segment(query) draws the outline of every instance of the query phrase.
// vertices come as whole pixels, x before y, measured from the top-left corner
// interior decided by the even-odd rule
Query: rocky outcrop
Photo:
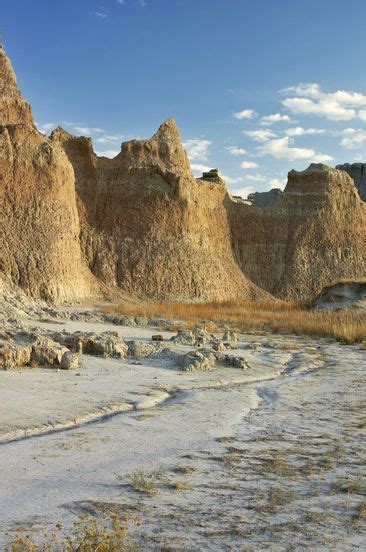
[[[126,291],[149,297],[178,300],[196,299],[205,300],[222,300],[240,298],[264,298],[270,296],[249,281],[239,266],[231,246],[229,221],[225,201],[229,197],[225,186],[210,182],[198,183],[192,174],[175,122],[169,119],[150,140],[124,142],[120,153],[113,159],[99,158],[94,154],[90,140],[74,137],[59,129],[52,134],[52,142],[62,145],[74,169],[81,231],[81,246],[91,272],[105,285],[121,287]]]
[[[358,190],[360,196],[363,201],[366,201],[366,163],[356,163],[350,164],[346,163],[346,164],[336,166],[336,169],[343,170],[347,172],[351,177],[354,181],[355,185]]]
[[[342,280],[325,287],[314,301],[312,305],[315,310],[328,310],[361,309],[366,311],[366,280],[353,281]]]
[[[259,208],[271,208],[275,203],[282,195],[282,191],[278,188],[274,188],[266,192],[255,192],[248,195],[248,199],[254,207]]]
[[[256,196],[252,202],[232,199],[217,169],[209,170],[200,180],[194,177],[175,122],[169,118],[149,140],[134,140],[123,144],[120,152],[113,160],[94,154],[91,138],[74,137],[59,127],[49,138],[36,131],[30,108],[20,94],[10,62],[0,47],[0,163],[1,231],[0,272],[29,295],[55,302],[73,301],[104,291],[122,290],[129,294],[164,300],[203,300],[270,299],[274,296],[294,299],[309,298],[334,279],[365,276],[366,270],[366,204],[359,198],[353,180],[344,172],[321,165],[312,165],[304,172],[291,171],[285,191]]]
[[[0,47],[0,195],[1,202],[0,257],[0,271],[31,295],[54,301],[76,300],[92,293],[92,277],[84,263],[79,241],[80,230],[77,209],[73,169],[60,145],[51,141],[36,130],[31,111],[18,90],[14,73],[2,47]]]
[[[282,298],[291,299],[303,299],[313,297],[327,284],[337,278],[362,277],[366,272],[366,205],[360,198],[352,180],[346,173],[320,164],[313,164],[306,170],[301,172],[291,171],[288,176],[288,182],[283,194],[271,209],[258,210],[240,203],[229,204],[233,248],[236,252],[241,266],[246,275],[259,286]]]
[[[210,182],[214,184],[225,187],[225,182],[221,177],[218,169],[211,169],[211,170],[207,172],[203,172],[202,177],[198,179],[199,181]]]
[[[0,41],[0,125],[6,125],[25,124],[33,126],[33,118],[31,108],[30,106],[23,98],[17,87],[16,76]]]

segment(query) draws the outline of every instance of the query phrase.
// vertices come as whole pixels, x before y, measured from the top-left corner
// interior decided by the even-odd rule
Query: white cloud
[[[284,137],[268,141],[258,148],[259,155],[269,155],[278,159],[285,159],[291,161],[304,159],[308,159],[314,162],[324,162],[333,160],[332,156],[316,153],[314,149],[305,148],[291,147],[294,141],[294,140],[287,136]]]
[[[350,150],[354,149],[358,149],[365,146],[366,142],[366,130],[360,129],[347,128],[343,130],[343,137],[341,141],[341,146],[345,148]]]
[[[107,18],[108,17],[106,13],[98,11],[92,11],[94,12],[90,12],[90,14],[95,16],[96,17],[103,19]]]
[[[284,188],[286,184],[287,183],[282,182],[277,178],[272,178],[269,183],[270,185],[270,189],[275,188],[285,189]]]
[[[258,182],[265,182],[267,179],[263,176],[257,173],[258,174],[250,175],[246,175],[246,179]]]
[[[244,134],[251,138],[253,140],[259,142],[264,142],[277,136],[277,134],[271,130],[267,129],[261,129],[257,130],[249,131],[244,131]]]
[[[50,131],[54,130],[57,126],[57,124],[53,123],[48,123],[40,124],[36,122],[36,126],[39,131],[44,134],[48,134]]]
[[[212,167],[207,166],[202,164],[196,163],[192,163],[190,164],[192,172],[197,174],[201,177],[201,173],[210,171]]]
[[[99,157],[103,157],[112,158],[116,157],[120,152],[119,150],[108,150],[106,151],[96,152],[96,153]]]
[[[359,113],[359,117],[361,120],[366,122],[366,110],[360,110]]]
[[[211,146],[212,142],[208,140],[194,139],[190,139],[183,143],[186,150],[190,160],[207,160],[210,144]]]
[[[250,161],[245,161],[241,163],[240,166],[243,169],[253,169],[258,167],[259,166],[255,163]]]
[[[245,199],[247,198],[250,193],[254,193],[255,191],[255,189],[251,186],[245,186],[238,189],[235,189],[231,191],[232,195],[239,196]]]
[[[221,175],[222,177],[228,185],[231,185],[239,183],[243,181],[243,178],[241,177],[232,177],[225,175]]]
[[[241,111],[234,113],[233,116],[237,119],[241,120],[246,119],[252,119],[256,117],[257,115],[257,113],[252,109],[245,109]]]
[[[261,118],[261,124],[266,125],[270,125],[274,123],[281,122],[285,122],[289,123],[292,122],[291,118],[287,115],[283,115],[279,113],[278,113],[270,115],[266,116],[265,116]]]
[[[104,144],[115,142],[120,140],[123,137],[110,135],[106,135],[97,139],[96,142]]]
[[[283,106],[287,108],[294,113],[300,114],[321,116],[331,120],[339,121],[340,120],[349,120],[358,117],[362,118],[365,110],[357,111],[358,107],[366,107],[366,96],[360,93],[341,90],[330,93],[323,92],[318,84],[302,84],[288,88],[280,92],[288,96],[281,102]]]
[[[94,128],[82,126],[72,126],[73,130],[80,134],[84,136],[90,136],[96,133],[100,133],[104,132],[103,129],[98,128]]]
[[[116,0],[116,3],[122,5],[126,2],[123,0]]]
[[[286,130],[285,133],[287,136],[291,136],[291,137],[295,136],[312,135],[318,135],[326,133],[325,129],[309,128],[306,129],[301,127],[293,127]]]
[[[248,152],[244,149],[236,146],[231,146],[224,148],[227,150],[230,155],[237,156],[245,155]]]

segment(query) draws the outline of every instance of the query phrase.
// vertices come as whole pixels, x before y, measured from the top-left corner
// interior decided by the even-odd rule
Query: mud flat
[[[229,355],[245,358],[248,366],[244,369],[218,365],[208,371],[183,372],[176,367],[174,358],[157,357],[112,359],[82,355],[82,366],[76,371],[64,371],[47,368],[24,369],[0,373],[0,464],[2,475],[0,510],[1,521],[0,542],[5,547],[19,527],[35,533],[53,528],[59,520],[68,526],[79,515],[86,512],[99,516],[105,513],[131,512],[142,520],[136,535],[143,550],[167,549],[178,550],[361,550],[366,537],[364,511],[366,486],[365,479],[365,382],[366,352],[357,346],[343,346],[329,342],[283,336],[241,335]],[[116,331],[122,338],[150,342],[153,329],[65,320],[57,328],[68,331]],[[132,483],[137,472],[152,483],[149,492],[137,490]],[[192,346],[177,343],[172,347],[179,356],[192,350]],[[55,329],[53,324],[37,323],[41,329]],[[161,331],[168,344],[173,333]]]

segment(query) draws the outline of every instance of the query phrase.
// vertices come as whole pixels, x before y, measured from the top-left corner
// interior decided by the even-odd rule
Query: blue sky
[[[123,140],[150,137],[164,120],[172,116],[177,122],[195,171],[218,167],[225,176],[231,191],[244,194],[253,190],[266,190],[274,186],[283,186],[290,168],[303,169],[313,160],[333,165],[341,162],[366,161],[366,0],[4,0],[0,0],[0,27],[5,47],[15,67],[23,94],[31,102],[37,123],[46,133],[59,124],[74,133],[92,135],[96,152],[114,155]]]

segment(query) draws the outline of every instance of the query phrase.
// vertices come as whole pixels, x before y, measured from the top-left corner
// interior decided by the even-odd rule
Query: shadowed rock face
[[[248,195],[248,199],[254,207],[261,208],[271,208],[282,194],[281,190],[277,188],[273,188],[267,192],[255,192]]]
[[[346,171],[351,177],[354,181],[356,188],[357,188],[361,198],[366,202],[366,163],[355,163],[353,164],[349,164],[337,165],[336,168],[337,169]]]
[[[359,196],[352,180],[344,171],[339,171],[323,165],[313,164],[303,172],[291,171],[288,176],[288,182],[283,194],[271,209],[257,210],[240,203],[228,204],[232,229],[232,242],[241,266],[247,276],[259,286],[282,298],[301,299],[312,297],[330,282],[339,278],[362,277],[366,272],[366,206]]]
[[[286,189],[271,206],[261,210],[233,199],[227,192],[225,184],[216,172],[198,180],[193,176],[175,122],[170,118],[151,139],[125,142],[115,159],[98,158],[93,151],[91,139],[75,137],[59,128],[48,138],[35,129],[30,109],[20,94],[9,62],[1,48],[0,101],[1,112],[0,137],[0,185],[2,217],[0,271],[31,295],[57,301],[75,300],[105,290],[119,289],[152,298],[180,300],[193,299],[207,300],[252,299],[270,298],[271,294],[286,298],[310,298],[329,282],[339,278],[365,276],[366,204],[361,201],[351,178],[344,172],[313,164],[304,172],[291,171]]]

